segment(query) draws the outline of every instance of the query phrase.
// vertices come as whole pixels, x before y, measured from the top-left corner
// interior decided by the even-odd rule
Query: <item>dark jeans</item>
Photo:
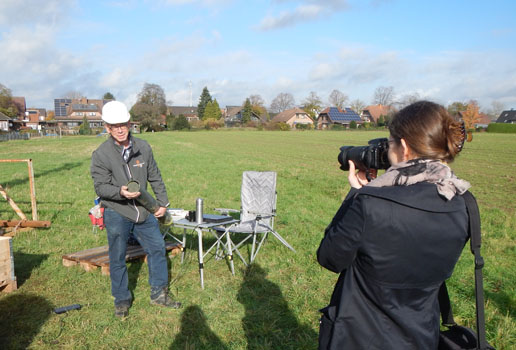
[[[157,219],[151,214],[143,223],[134,223],[122,216],[112,209],[106,208],[104,212],[104,222],[106,227],[109,247],[111,290],[112,294],[115,299],[115,305],[130,304],[132,300],[131,294],[128,288],[128,273],[125,259],[129,234],[133,230],[134,235],[146,253],[149,273],[149,284],[151,288],[151,298],[168,286],[168,270],[164,240],[160,232]]]

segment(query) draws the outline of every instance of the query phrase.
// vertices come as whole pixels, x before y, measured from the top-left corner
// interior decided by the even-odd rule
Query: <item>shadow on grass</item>
[[[484,291],[486,298],[495,303],[500,314],[509,316],[513,319],[516,319],[516,303],[513,298],[510,294],[504,291],[499,291],[495,293],[489,291],[484,288]]]
[[[204,313],[200,307],[196,305],[193,305],[186,308],[183,312],[181,318],[181,328],[170,347],[170,350],[187,349],[203,349],[224,350],[228,349],[224,344],[210,328],[207,323]]]
[[[127,269],[128,273],[128,288],[131,293],[133,299],[134,301],[134,291],[136,287],[140,273],[141,267],[142,269],[143,260],[134,260],[130,262],[126,262]],[[145,282],[148,286],[148,281],[144,281]]]
[[[43,297],[31,294],[13,294],[0,298],[0,347],[5,350],[10,349],[25,349],[29,347],[33,340],[40,330],[41,326],[47,321],[52,311],[52,305]]]
[[[266,349],[316,349],[318,336],[309,326],[300,324],[289,307],[279,287],[266,279],[266,273],[259,265],[253,264],[245,272],[244,280],[238,293],[237,300],[245,306],[245,315],[242,321],[248,344],[247,350]]]
[[[35,179],[46,176],[46,175],[51,174],[55,175],[62,171],[68,170],[81,166],[84,162],[89,162],[89,158],[83,162],[69,162],[62,165],[58,167],[40,172],[34,171],[34,179]],[[29,182],[29,177],[27,176],[26,178],[14,180],[15,181],[9,181],[4,184],[7,186],[12,186],[25,184]],[[34,163],[33,166],[34,168]]]
[[[13,252],[13,258],[16,263],[15,266],[15,274],[17,281],[18,288],[22,286],[25,281],[29,279],[33,270],[40,266],[42,262],[48,258],[48,254],[28,254],[20,252]]]

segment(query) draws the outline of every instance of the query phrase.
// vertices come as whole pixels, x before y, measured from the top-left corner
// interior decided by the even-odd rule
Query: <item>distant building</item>
[[[190,122],[199,120],[197,112],[197,107],[179,106],[167,106],[167,114],[169,115],[173,115],[177,117],[181,115],[185,116],[189,123]]]
[[[46,109],[42,108],[27,108],[26,112],[27,120],[25,124],[26,126],[31,128],[35,130],[40,130],[42,126],[42,125],[46,124]]]
[[[480,113],[478,119],[474,125],[475,128],[481,128],[486,129],[491,122],[491,119],[488,114]]]
[[[496,121],[496,123],[505,123],[516,124],[516,110],[512,109],[510,110],[506,110],[501,113],[499,117]]]
[[[243,114],[242,116],[243,106],[226,106],[223,114],[226,127],[231,127],[242,123]],[[250,121],[255,122],[262,123],[267,122],[267,116],[266,111],[262,111],[259,115],[254,109],[251,113]]]
[[[102,118],[102,109],[103,105],[111,100],[95,99],[89,99],[85,98],[75,99],[62,98],[54,100],[55,116],[56,121],[60,127],[69,128],[74,128],[80,126],[85,118],[88,120],[90,128],[98,128],[103,126]]]
[[[330,125],[339,124],[348,127],[350,123],[354,121],[357,124],[362,124],[363,122],[359,115],[354,111],[350,108],[346,108],[343,110],[337,107],[328,107],[319,113],[317,121],[317,129],[324,129],[329,128]]]
[[[0,113],[0,131],[9,131],[11,119],[7,116],[1,112]]]
[[[62,99],[54,99],[54,107],[55,117],[66,117],[67,115],[67,109],[72,103],[72,99],[64,98],[60,98]]]
[[[391,115],[393,111],[391,106],[388,106],[379,104],[377,105],[372,105],[368,106],[362,110],[360,116],[364,122],[371,122],[376,124],[381,115],[385,117]]]
[[[291,127],[295,127],[296,124],[306,124],[313,125],[313,121],[307,112],[299,108],[292,108],[294,109],[289,109],[282,112],[278,114],[273,117],[272,122],[283,122],[287,124]]]

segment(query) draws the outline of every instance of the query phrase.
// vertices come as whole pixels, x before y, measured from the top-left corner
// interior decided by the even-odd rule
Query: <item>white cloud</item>
[[[513,83],[516,79],[516,70],[511,62],[515,61],[516,57],[510,54],[479,52],[442,52],[425,55],[417,55],[411,52],[377,51],[373,49],[347,46],[334,56],[315,55],[315,62],[309,71],[307,81],[320,84],[322,90],[324,85],[337,87],[353,98],[358,97],[367,101],[367,96],[372,97],[375,88],[379,86],[393,86],[397,97],[409,94],[417,93],[423,98],[429,98],[445,104],[455,101],[465,101],[476,98],[482,106],[489,105],[492,100],[500,100],[507,104],[516,104],[516,88]]]
[[[300,5],[293,9],[283,10],[278,14],[268,15],[262,19],[258,27],[259,30],[272,30],[295,25],[303,22],[316,20],[325,16],[330,16],[336,12],[344,10],[348,8],[347,0],[318,0],[303,0]],[[290,1],[275,1],[278,3],[287,3]]]
[[[64,14],[72,7],[76,4],[76,0],[47,0],[43,1],[37,0],[2,0],[0,3],[0,26],[19,26],[21,23],[26,24],[37,23],[35,24],[45,23],[48,25],[59,23],[64,16],[60,16]]]

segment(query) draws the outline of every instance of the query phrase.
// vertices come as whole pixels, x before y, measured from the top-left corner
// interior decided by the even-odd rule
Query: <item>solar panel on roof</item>
[[[329,111],[328,112],[329,117],[334,121],[340,121],[338,122],[349,121],[361,121],[361,120],[358,114],[351,109],[346,107],[344,111],[339,111],[339,109],[335,107],[330,107]]]

